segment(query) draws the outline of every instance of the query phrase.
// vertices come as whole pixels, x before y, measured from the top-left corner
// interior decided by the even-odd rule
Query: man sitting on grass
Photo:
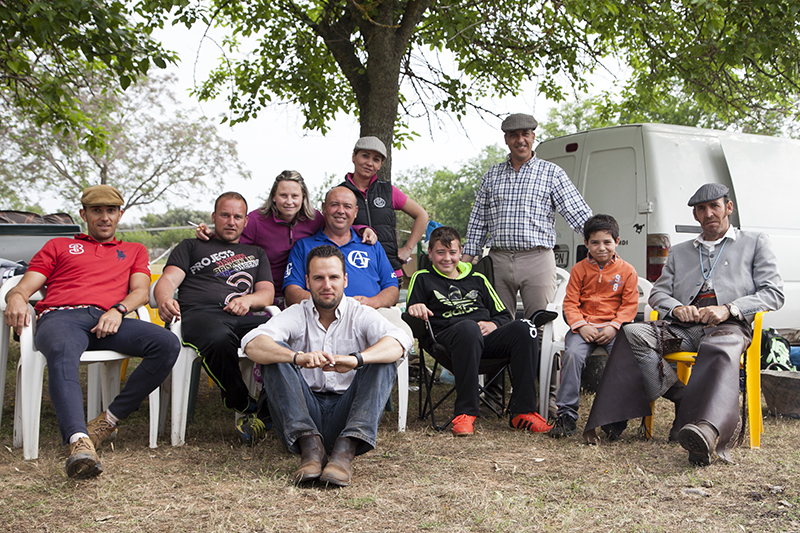
[[[343,253],[333,245],[324,245],[311,249],[306,260],[306,284],[312,297],[291,307],[246,335],[241,342],[248,357],[260,365],[276,434],[292,453],[301,453],[301,464],[295,474],[295,483],[317,480],[339,486],[348,486],[352,478],[352,459],[375,448],[378,425],[396,378],[396,361],[411,347],[411,339],[372,308],[344,295],[348,280]],[[331,454],[326,466],[326,452]]]
[[[537,412],[537,399],[534,378],[539,358],[535,327],[527,321],[514,321],[488,280],[481,274],[472,271],[469,263],[460,262],[462,250],[460,234],[453,228],[444,226],[435,229],[431,234],[429,242],[429,255],[434,267],[430,270],[418,270],[412,278],[409,289],[408,312],[411,316],[430,322],[438,342],[447,348],[452,357],[451,364],[456,383],[456,397],[452,432],[457,436],[472,435],[474,430],[474,422],[479,413],[478,370],[481,359],[510,359],[513,390],[509,406],[511,428],[540,433],[549,431],[551,427]]]

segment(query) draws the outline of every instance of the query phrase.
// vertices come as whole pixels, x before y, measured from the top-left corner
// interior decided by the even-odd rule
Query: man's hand
[[[204,223],[202,223],[197,226],[196,231],[196,238],[203,241],[208,241],[215,233]]]
[[[600,331],[598,331],[598,334],[595,338],[594,342],[600,345],[604,346],[609,344],[615,337],[617,333],[617,329],[611,326],[606,326]]]
[[[376,244],[378,242],[376,233],[371,227],[366,227],[362,232],[361,237],[362,235],[362,243],[372,245]]]
[[[424,303],[418,303],[410,306],[407,310],[408,314],[412,316],[427,322],[429,316],[433,316],[433,312],[428,309]]]
[[[478,321],[477,324],[479,325],[481,333],[484,337],[488,335],[497,329],[497,325],[493,322],[489,321]]]
[[[716,326],[728,319],[730,316],[730,312],[726,306],[709,306],[699,309],[699,321],[710,326]]]
[[[354,369],[358,363],[357,357],[350,355],[334,355],[335,362],[333,365],[329,365],[322,367],[322,370],[331,372],[344,373],[348,372]]]
[[[123,318],[122,314],[114,308],[105,312],[100,318],[96,326],[90,330],[91,333],[95,333],[98,339],[115,334],[118,330]]]
[[[30,310],[26,302],[20,294],[9,294],[7,301],[7,306],[4,315],[5,323],[9,326],[13,328],[17,335],[20,335],[23,327],[29,326],[31,322]]]
[[[461,259],[462,262],[468,263],[472,263],[473,259],[474,256],[466,254],[462,254]]]
[[[593,343],[598,342],[597,339],[600,333],[596,328],[587,324],[580,327],[577,332],[583,339],[586,343]]]
[[[333,355],[324,351],[314,351],[312,352],[298,353],[296,357],[296,364],[301,367],[310,369],[315,368],[324,368],[329,367],[333,371],[333,365],[336,365],[336,361]]]
[[[180,319],[181,316],[179,303],[171,297],[162,301],[158,308],[159,315],[166,324],[170,324],[175,319]]]
[[[222,309],[230,314],[237,316],[244,316],[249,312],[250,308],[249,300],[245,296],[241,296],[243,297],[236,298],[231,301]]]
[[[697,307],[693,306],[676,306],[672,311],[673,316],[681,322],[688,323],[696,323],[700,321],[700,314]]]

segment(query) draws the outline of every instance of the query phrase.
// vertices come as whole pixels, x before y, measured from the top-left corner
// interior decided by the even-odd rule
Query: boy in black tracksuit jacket
[[[535,370],[538,366],[538,346],[533,325],[526,321],[514,321],[489,282],[482,274],[473,272],[470,264],[459,261],[461,254],[460,236],[454,228],[440,227],[432,232],[429,243],[429,254],[433,264],[431,268],[417,271],[411,279],[408,295],[408,314],[424,320],[430,320],[437,341],[449,349],[452,361],[444,361],[444,366],[451,369],[455,377],[457,396],[454,409],[453,432],[458,436],[472,434],[474,421],[479,413],[478,368],[481,359],[510,359],[513,390],[509,407],[512,427],[542,433],[551,429],[536,411],[537,404],[534,380]]]

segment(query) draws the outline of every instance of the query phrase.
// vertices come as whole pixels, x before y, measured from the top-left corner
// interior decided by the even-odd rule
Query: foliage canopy
[[[296,104],[302,111],[306,128],[326,132],[329,122],[340,113],[358,115],[363,135],[376,135],[388,144],[401,144],[410,134],[405,126],[407,117],[427,115],[431,121],[440,110],[462,117],[470,108],[485,112],[477,103],[482,96],[517,94],[524,81],[536,78],[539,92],[556,101],[565,98],[568,88],[575,93],[587,90],[587,76],[609,62],[621,62],[629,77],[620,83],[623,102],[607,100],[608,111],[634,117],[637,110],[658,108],[681,94],[706,113],[714,113],[724,121],[770,113],[796,113],[800,57],[799,4],[794,0],[681,0],[653,2],[646,0],[565,0],[561,2],[502,0],[439,2],[432,0],[268,0],[246,1],[211,0],[178,11],[179,19],[188,26],[201,21],[229,32],[222,45],[227,55],[197,91],[201,100],[228,95],[232,122],[247,121],[273,102]]]

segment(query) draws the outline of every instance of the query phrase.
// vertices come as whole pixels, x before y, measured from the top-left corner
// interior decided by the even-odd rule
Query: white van
[[[665,263],[669,246],[694,238],[701,230],[686,203],[703,182],[716,182],[728,186],[734,206],[731,223],[740,229],[767,232],[771,237],[785,285],[786,303],[780,311],[766,314],[765,327],[800,330],[800,187],[800,141],[763,136],[661,124],[635,124],[594,130],[543,141],[536,149],[536,156],[557,164],[565,170],[594,212],[611,214],[620,224],[620,256],[633,265],[641,276],[653,282],[657,279]],[[582,237],[570,229],[562,218],[558,217],[556,225],[557,236],[556,259],[558,266],[568,269],[587,254]]]

